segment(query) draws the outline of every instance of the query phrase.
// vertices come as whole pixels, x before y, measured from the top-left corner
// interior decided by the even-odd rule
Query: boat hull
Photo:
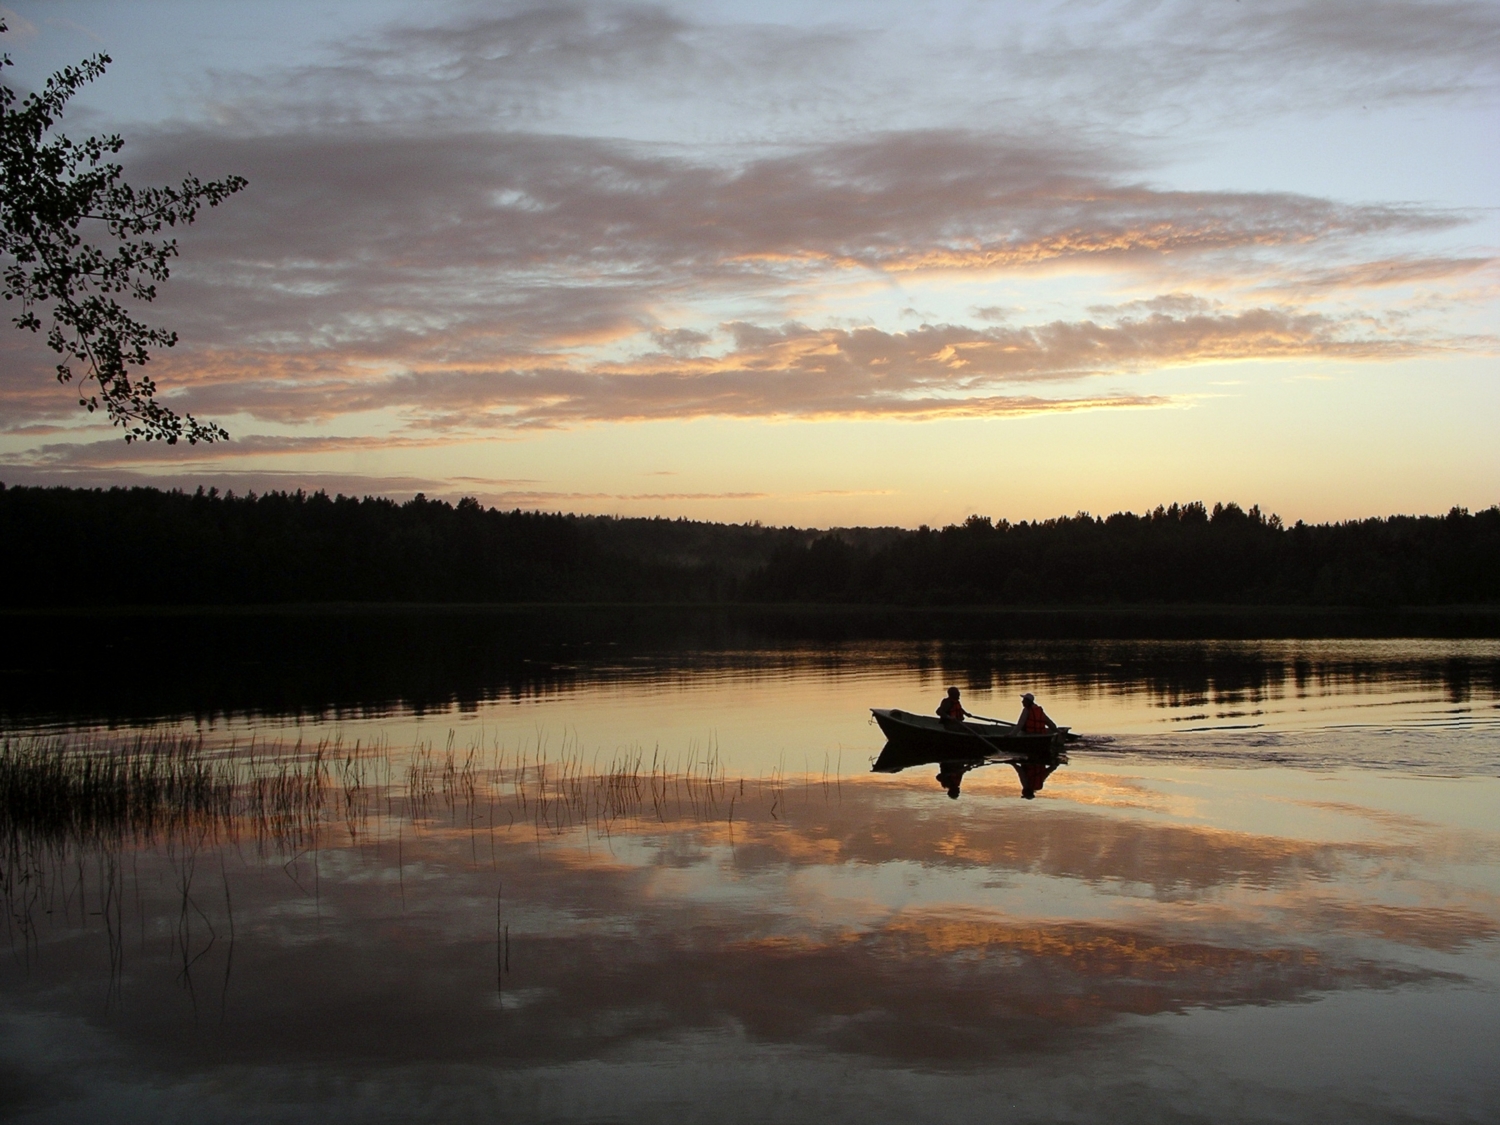
[[[919,757],[928,761],[976,761],[996,757],[1022,757],[1050,754],[1062,746],[1065,729],[1061,728],[1056,734],[1017,734],[1012,724],[971,722],[955,723],[899,710],[871,709],[874,718],[889,742],[888,748],[896,758]]]

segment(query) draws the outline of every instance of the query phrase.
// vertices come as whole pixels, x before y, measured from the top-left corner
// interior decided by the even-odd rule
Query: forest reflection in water
[[[1268,702],[1343,698],[1394,692],[1457,705],[1500,698],[1500,619],[1476,618],[1490,633],[1453,632],[1467,617],[1391,621],[1354,616],[1232,615],[1185,617],[1166,610],[1115,619],[1104,613],[783,612],[659,607],[520,610],[482,609],[461,611],[194,613],[9,616],[8,644],[0,665],[0,723],[11,729],[48,725],[132,725],[180,718],[206,723],[225,718],[315,720],[471,714],[500,705],[695,683],[709,688],[720,708],[728,701],[720,685],[883,679],[906,684],[954,683],[979,692],[1005,693],[1015,683],[1080,701],[1144,703],[1173,722],[1219,722]],[[83,678],[74,674],[79,651],[92,652],[110,674]],[[1359,632],[1384,625],[1429,628],[1416,636]],[[1307,632],[1339,626],[1348,632]]]
[[[216,749],[171,737],[13,740],[7,748],[3,885],[12,955],[3,962],[6,1112],[39,1120],[120,1120],[191,1111],[198,1120],[252,1118],[272,1104],[372,1121],[517,1112],[531,1119],[667,1119],[717,1093],[720,1120],[947,1118],[967,1107],[1021,1106],[1021,1116],[1116,1120],[1183,1112],[1214,1120],[1263,1119],[1254,1099],[1274,1097],[1282,1118],[1481,1120],[1500,1092],[1486,1056],[1499,1010],[1500,857],[1495,778],[1415,778],[1396,772],[1220,769],[1084,755],[1025,803],[1008,768],[974,770],[954,803],[924,773],[734,772],[708,742],[669,762],[640,748],[602,756],[584,743],[468,741],[404,746],[333,741]],[[1326,1047],[1290,1059],[1274,1045],[1315,1031]]]
[[[871,707],[897,707],[928,714],[947,685],[961,686],[972,709],[1013,720],[1023,691],[1035,691],[1054,718],[1091,737],[1089,751],[1248,764],[1355,765],[1445,772],[1500,773],[1500,639],[1479,637],[1191,639],[1170,637],[1012,636],[1016,622],[994,617],[897,625],[856,614],[786,616],[636,609],[576,620],[571,612],[277,614],[145,623],[132,618],[35,619],[8,652],[0,676],[0,727],[12,731],[159,730],[201,735],[211,747],[243,746],[253,739],[379,741],[401,748],[445,740],[451,729],[463,743],[571,738],[606,757],[643,744],[676,758],[713,738],[729,768],[752,777],[774,770],[862,772],[883,741],[868,719]],[[133,651],[105,677],[78,677],[71,664],[79,647]],[[1083,627],[1088,619],[1063,617],[1053,625]]]

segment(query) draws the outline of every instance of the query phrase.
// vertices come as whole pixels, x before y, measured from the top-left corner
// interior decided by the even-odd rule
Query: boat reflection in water
[[[1053,745],[1020,750],[1013,754],[976,754],[966,757],[955,757],[951,754],[938,754],[892,741],[885,744],[870,770],[879,774],[894,774],[917,766],[938,765],[938,782],[956,802],[962,792],[963,780],[970,770],[989,765],[1012,765],[1022,785],[1022,796],[1029,800],[1033,798],[1057,768],[1068,764],[1068,754]]]

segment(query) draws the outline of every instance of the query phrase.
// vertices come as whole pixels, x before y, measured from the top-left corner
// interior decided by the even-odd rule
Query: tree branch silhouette
[[[125,146],[119,134],[76,142],[61,134],[49,134],[71,97],[104,73],[111,57],[101,53],[51,75],[41,90],[22,98],[0,82],[0,249],[4,300],[20,302],[21,313],[11,319],[18,328],[44,333],[48,347],[64,359],[55,366],[58,382],[75,385],[79,404],[91,413],[103,408],[112,424],[125,429],[125,441],[212,442],[230,437],[221,426],[176,413],[156,399],[156,383],[137,370],[149,361],[151,349],[174,347],[177,333],[138,321],[119,298],[148,303],[156,298],[157,284],[169,279],[169,260],[179,255],[176,239],[158,237],[165,229],[192,224],[202,206],[214,207],[248,185],[239,175],[205,183],[190,175],[177,186],[136,188],[122,181],[123,168],[109,159]],[[13,65],[7,53],[0,56],[0,69]]]

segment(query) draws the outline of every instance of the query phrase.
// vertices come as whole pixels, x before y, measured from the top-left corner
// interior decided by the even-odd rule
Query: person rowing
[[[1033,734],[1056,733],[1059,729],[1036,701],[1033,693],[1028,692],[1021,696],[1023,707],[1014,729],[1014,734]]]
[[[963,722],[969,718],[980,719],[989,724],[997,721],[985,719],[966,710],[960,702],[960,690],[956,687],[948,687],[946,696],[940,703],[936,712],[945,727],[957,727],[974,736],[985,747],[998,753],[999,747],[979,730]],[[957,784],[950,786],[944,783],[950,790],[949,795],[956,798],[958,794]],[[942,782],[943,777],[941,773],[938,779]],[[961,771],[957,776],[962,777]]]
[[[955,686],[950,686],[947,690],[947,695],[940,703],[936,711],[937,716],[945,722],[962,723],[965,718],[971,717],[971,713],[966,710],[960,702],[960,690]]]

